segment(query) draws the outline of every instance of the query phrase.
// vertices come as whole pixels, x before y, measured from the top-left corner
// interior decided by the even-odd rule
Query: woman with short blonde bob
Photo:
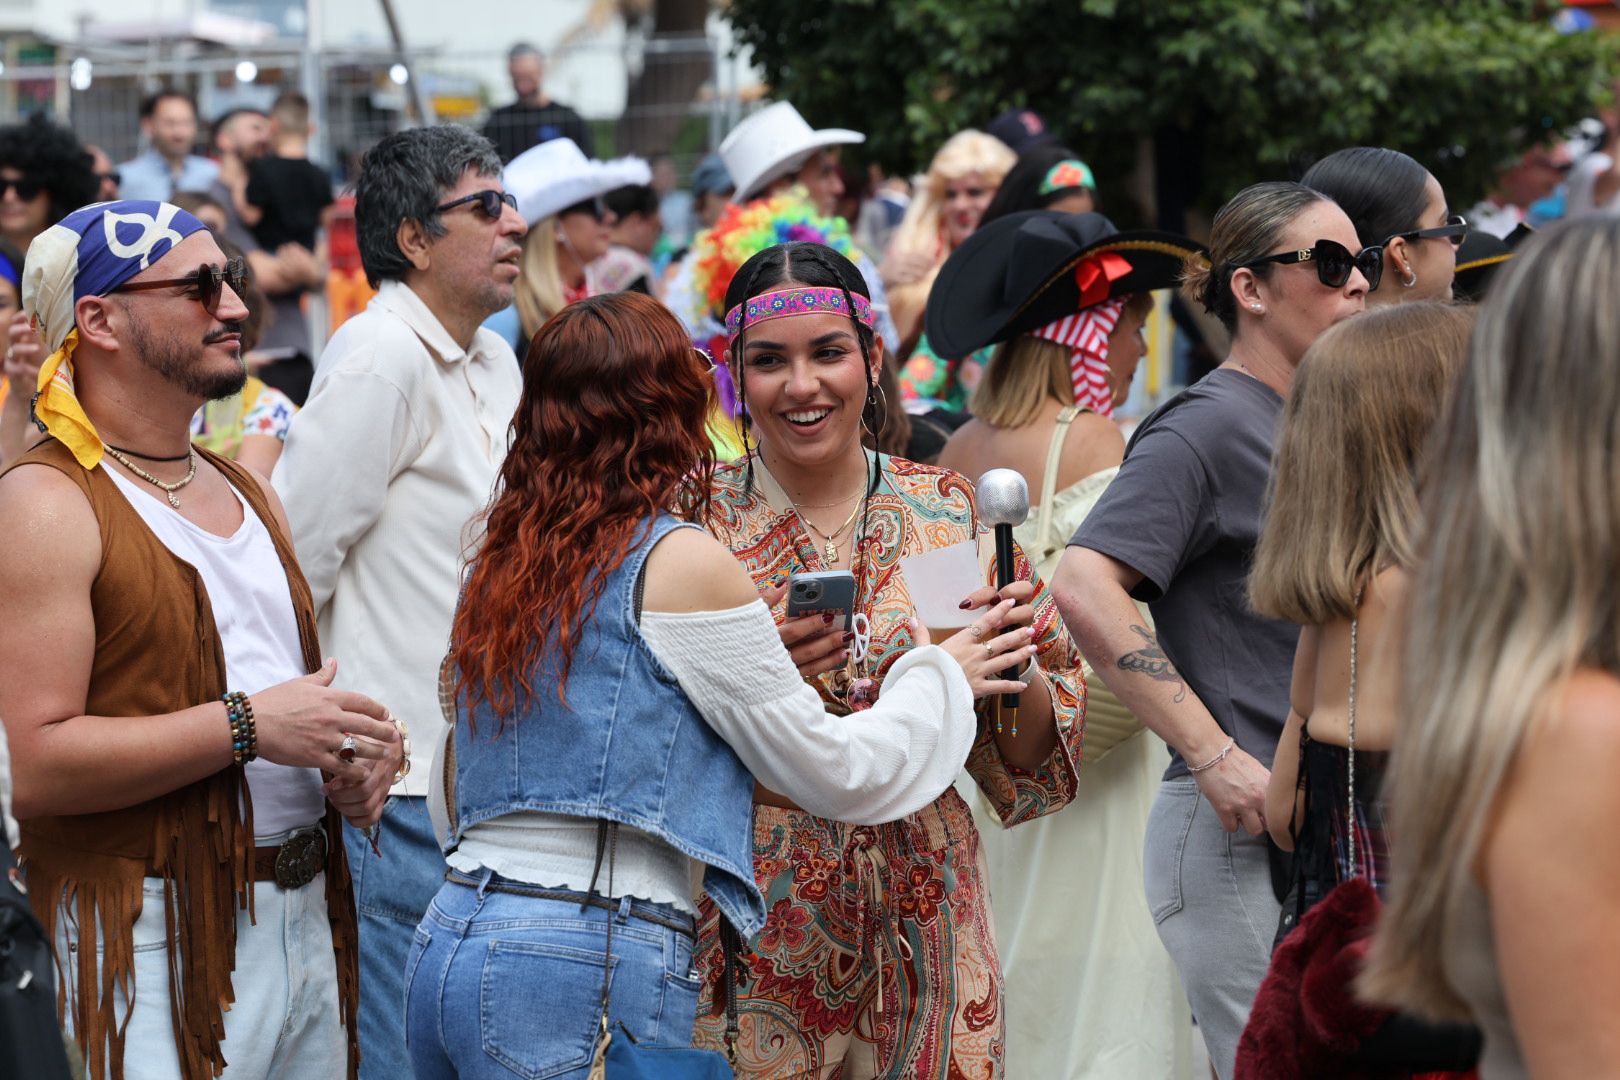
[[[1613,843],[1613,822],[1620,817],[1620,509],[1620,381],[1613,370],[1620,334],[1611,305],[1620,291],[1620,218],[1589,218],[1550,227],[1502,271],[1480,316],[1459,388],[1439,432],[1422,491],[1427,531],[1420,542],[1405,616],[1400,743],[1391,766],[1391,829],[1397,837],[1389,899],[1360,987],[1372,998],[1432,1017],[1473,1019],[1485,1032],[1482,1080],[1615,1076],[1620,1068],[1620,846]]]

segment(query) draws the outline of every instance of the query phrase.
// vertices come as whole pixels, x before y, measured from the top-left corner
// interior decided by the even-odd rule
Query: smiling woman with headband
[[[755,795],[753,869],[769,913],[763,932],[745,942],[738,981],[726,986],[716,911],[706,906],[699,939],[707,1006],[699,1012],[699,1044],[719,1047],[724,1038],[720,1002],[735,999],[740,1016],[737,1075],[743,1078],[832,1075],[837,1069],[938,1080],[958,1075],[1003,1076],[1002,985],[973,815],[953,788],[901,820],[873,828],[832,819],[762,786]],[[913,618],[918,607],[900,560],[978,539],[973,488],[958,474],[865,450],[863,440],[880,436],[884,409],[877,376],[885,357],[861,275],[850,260],[818,243],[790,242],[769,247],[740,266],[725,294],[730,361],[741,398],[747,457],[716,469],[709,523],[774,605],[792,574],[845,570],[854,577],[856,626],[842,635],[816,618],[784,619],[779,628],[803,679],[832,711],[859,711],[881,700],[879,683],[920,643]],[[1017,579],[1001,592],[1020,603],[1008,618],[1028,625],[1037,660],[1018,675],[1027,685],[1012,723],[999,722],[989,703],[981,703],[978,732],[967,766],[1007,826],[1053,812],[1074,798],[1085,701],[1079,658],[1044,587],[1021,557]],[[945,604],[966,609],[991,602],[997,591],[973,575]]]

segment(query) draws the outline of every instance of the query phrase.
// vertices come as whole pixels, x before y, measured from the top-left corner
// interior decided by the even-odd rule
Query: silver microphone
[[[1011,469],[1000,468],[990,470],[980,477],[975,486],[980,522],[994,529],[996,550],[997,586],[1002,589],[1016,579],[1013,528],[1025,522],[1029,511],[1029,495],[1027,482],[1021,474]],[[1017,710],[1020,696],[1006,693],[1002,698],[1003,709]]]

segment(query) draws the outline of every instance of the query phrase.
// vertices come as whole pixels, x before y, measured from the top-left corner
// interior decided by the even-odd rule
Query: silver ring
[[[354,762],[357,746],[357,742],[353,735],[345,735],[336,756],[345,762]]]

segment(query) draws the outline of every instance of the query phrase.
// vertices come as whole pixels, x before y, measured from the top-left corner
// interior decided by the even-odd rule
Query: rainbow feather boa
[[[850,258],[854,257],[854,247],[847,224],[842,218],[818,216],[803,189],[795,187],[773,197],[727,207],[714,226],[697,237],[692,246],[694,292],[707,306],[705,314],[723,320],[725,294],[737,270],[751,257],[777,244],[793,241],[807,241],[823,244]]]

